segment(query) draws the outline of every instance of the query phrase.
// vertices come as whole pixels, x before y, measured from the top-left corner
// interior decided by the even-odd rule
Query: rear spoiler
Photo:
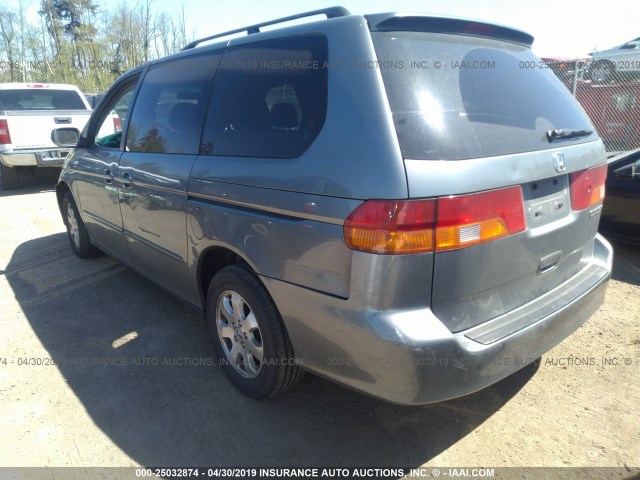
[[[384,32],[407,31],[441,33],[490,38],[520,44],[530,48],[534,39],[532,35],[512,28],[469,19],[401,13],[384,13],[380,14],[365,15],[371,32]]]

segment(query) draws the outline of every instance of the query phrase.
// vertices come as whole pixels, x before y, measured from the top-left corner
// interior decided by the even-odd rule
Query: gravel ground
[[[457,400],[421,407],[398,407],[375,400],[309,375],[293,393],[262,403],[240,396],[213,363],[213,352],[200,316],[142,277],[108,257],[85,261],[75,258],[69,248],[52,189],[30,188],[0,195],[0,466],[310,466],[402,466],[621,467],[614,478],[631,478],[640,463],[640,248],[615,243],[615,268],[604,306],[578,331],[531,366],[485,390]],[[117,364],[94,363],[107,357]]]

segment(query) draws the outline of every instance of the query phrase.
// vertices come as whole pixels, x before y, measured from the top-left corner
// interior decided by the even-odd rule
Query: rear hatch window
[[[8,90],[0,90],[0,110],[87,110],[87,107],[78,93],[72,90],[38,89],[12,89]]]
[[[502,40],[445,33],[400,31],[396,32],[371,32],[403,156],[408,159],[445,160],[457,160],[525,152],[558,147],[558,142],[550,143],[546,135],[547,131],[556,129],[593,130],[590,120],[558,79],[526,46]],[[594,134],[562,140],[562,146],[592,141],[598,137]]]

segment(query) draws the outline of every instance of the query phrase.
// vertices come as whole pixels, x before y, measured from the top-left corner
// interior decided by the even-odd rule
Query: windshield
[[[0,90],[0,110],[88,110],[78,92],[71,90],[29,89],[11,89],[7,90]]]
[[[499,40],[459,35],[422,32],[373,32],[372,35],[403,157],[413,159],[446,160],[465,159],[525,152],[591,141],[597,138],[596,134],[564,139],[550,143],[546,134],[548,130],[593,130],[590,120],[568,91],[549,69],[525,46]]]

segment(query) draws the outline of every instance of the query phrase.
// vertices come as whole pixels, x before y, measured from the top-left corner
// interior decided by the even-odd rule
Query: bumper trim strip
[[[596,264],[592,264],[568,281],[549,292],[532,304],[528,304],[522,308],[513,311],[470,329],[464,333],[466,337],[482,344],[487,345],[494,343],[544,318],[553,314],[560,309],[576,300],[598,285],[609,272],[605,267]]]

